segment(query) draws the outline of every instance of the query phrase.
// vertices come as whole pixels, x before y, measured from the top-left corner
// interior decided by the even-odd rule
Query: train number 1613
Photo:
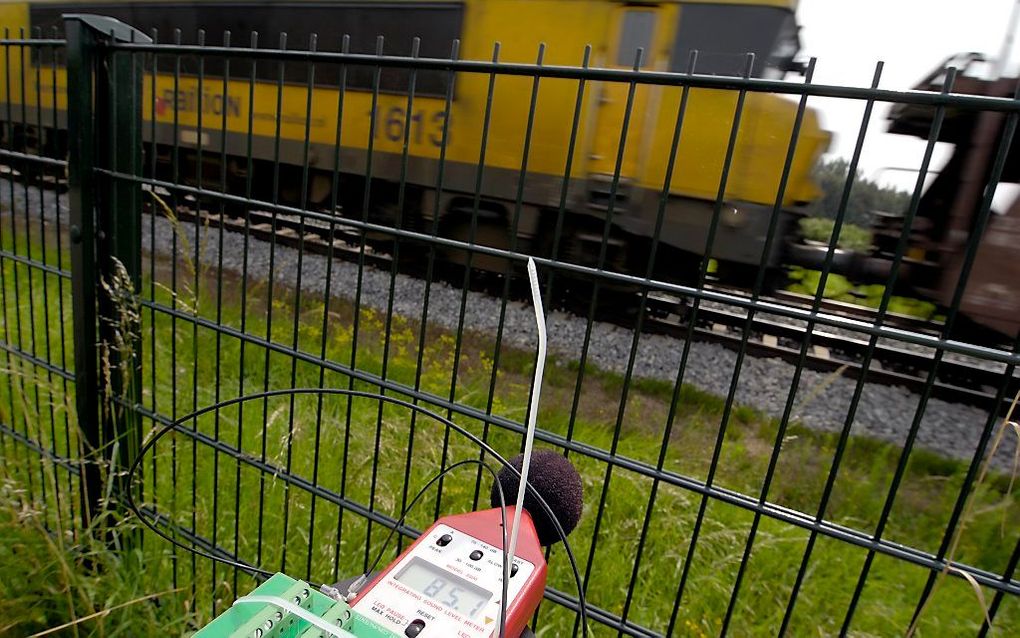
[[[378,115],[374,122],[374,135],[378,140],[382,137],[395,142],[404,140],[405,134],[405,127],[410,127],[409,142],[416,144],[429,143],[438,147],[443,145],[444,130],[446,126],[447,113],[443,111],[428,112],[423,110],[412,111],[409,118],[407,112],[403,107],[393,106]],[[368,114],[371,122],[372,114],[370,110]]]

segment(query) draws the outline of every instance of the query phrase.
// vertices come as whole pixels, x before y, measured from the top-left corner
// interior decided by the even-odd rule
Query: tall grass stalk
[[[1018,436],[1017,453],[1020,454],[1020,430],[1012,418],[1015,409],[1020,399],[1020,390],[1018,390],[998,428],[994,440],[983,461],[977,478],[968,494],[960,520],[955,531],[945,558],[946,565],[942,570],[908,630],[906,636],[910,638],[916,634],[920,620],[937,592],[952,571],[964,577],[972,587],[988,625],[992,625],[983,591],[977,582],[963,572],[953,567],[962,538],[968,525],[974,516],[978,493],[985,485],[993,458],[1000,447],[1007,432],[1011,431]],[[1002,497],[1005,502],[1011,502],[1013,498],[1013,488],[1017,473],[1015,462],[1008,486]]]

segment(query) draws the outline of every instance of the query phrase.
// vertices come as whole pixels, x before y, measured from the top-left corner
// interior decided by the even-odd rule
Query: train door
[[[590,203],[608,205],[610,185],[617,166],[622,130],[628,111],[627,107],[630,88],[627,82],[599,82],[594,88],[596,108],[588,159]],[[666,38],[666,22],[663,18],[663,9],[655,5],[623,6],[614,9],[607,39],[606,58],[595,62],[605,67],[626,69],[633,68],[638,49],[643,50],[641,69],[659,69],[664,62],[664,50],[663,43]],[[620,185],[614,210],[619,211],[625,210],[631,182],[639,179],[644,151],[649,142],[650,127],[654,126],[653,101],[657,86],[637,84],[629,114],[623,160],[620,167]]]

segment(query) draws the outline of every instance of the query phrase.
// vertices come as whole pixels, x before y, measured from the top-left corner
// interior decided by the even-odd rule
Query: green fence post
[[[69,191],[76,390],[76,408],[83,445],[81,492],[83,524],[89,528],[102,506],[101,499],[106,490],[106,481],[112,481],[115,494],[128,488],[124,471],[138,450],[140,439],[140,421],[135,407],[141,398],[141,345],[136,300],[140,282],[140,240],[141,184],[98,172],[104,169],[129,176],[141,175],[141,109],[142,71],[132,54],[115,52],[108,45],[115,42],[150,42],[146,35],[114,19],[90,15],[72,14],[63,16],[67,41],[69,160]]]

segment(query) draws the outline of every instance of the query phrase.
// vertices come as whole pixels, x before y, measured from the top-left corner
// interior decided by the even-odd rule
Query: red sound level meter
[[[437,521],[366,587],[348,600],[357,613],[382,625],[397,634],[413,638],[489,638],[498,634],[502,593],[504,533],[500,508],[443,517]],[[508,585],[506,609],[506,638],[516,638],[521,635],[544,595],[547,568],[536,530],[530,515],[523,510],[519,536]],[[506,507],[508,526],[515,512],[515,507]]]

